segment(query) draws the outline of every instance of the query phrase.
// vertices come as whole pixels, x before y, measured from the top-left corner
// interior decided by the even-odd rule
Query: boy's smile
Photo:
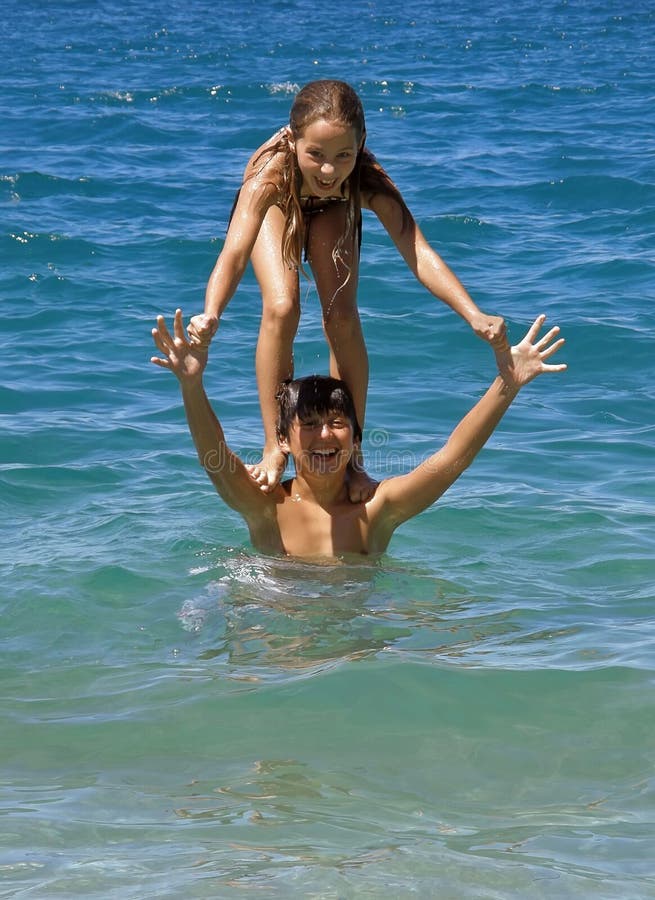
[[[335,473],[345,470],[353,452],[353,428],[348,418],[339,413],[329,413],[325,415],[315,414],[306,419],[296,418],[289,432],[287,443],[295,464],[298,474],[320,475]]]

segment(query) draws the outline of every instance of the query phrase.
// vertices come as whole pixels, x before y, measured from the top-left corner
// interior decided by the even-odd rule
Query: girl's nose
[[[334,168],[333,164],[329,163],[330,162],[324,161],[321,167],[321,172],[328,175],[334,173]]]

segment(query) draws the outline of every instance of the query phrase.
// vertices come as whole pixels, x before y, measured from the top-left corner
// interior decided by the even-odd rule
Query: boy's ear
[[[281,436],[278,436],[278,445],[282,451],[286,453],[290,453],[290,449],[289,444],[287,439]]]

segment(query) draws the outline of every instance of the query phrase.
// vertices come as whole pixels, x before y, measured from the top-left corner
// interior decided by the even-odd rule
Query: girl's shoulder
[[[285,131],[283,128],[263,144],[252,154],[244,170],[239,196],[244,203],[252,204],[259,209],[266,209],[279,202],[284,193],[284,185],[288,179],[285,173],[289,164],[285,150]]]
[[[368,148],[364,149],[360,173],[360,189],[363,207],[373,211],[382,221],[389,222],[400,217],[401,223],[400,227],[403,232],[413,221],[411,213],[406,204],[400,191],[388,174]]]
[[[389,194],[389,187],[392,183],[387,174],[368,147],[365,147],[362,153],[362,157],[360,171],[360,189],[362,201],[362,205],[366,208],[371,209],[371,203],[380,193]]]
[[[282,179],[289,164],[288,125],[279,130],[266,141],[251,155],[244,172],[244,180],[262,177],[268,181],[273,180],[277,181]]]

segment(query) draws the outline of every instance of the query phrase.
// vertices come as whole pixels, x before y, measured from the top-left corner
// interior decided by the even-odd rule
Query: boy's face
[[[302,419],[296,416],[289,431],[288,438],[281,445],[291,453],[298,474],[313,476],[345,472],[353,452],[353,426],[347,416],[336,411],[325,414],[314,413]]]

